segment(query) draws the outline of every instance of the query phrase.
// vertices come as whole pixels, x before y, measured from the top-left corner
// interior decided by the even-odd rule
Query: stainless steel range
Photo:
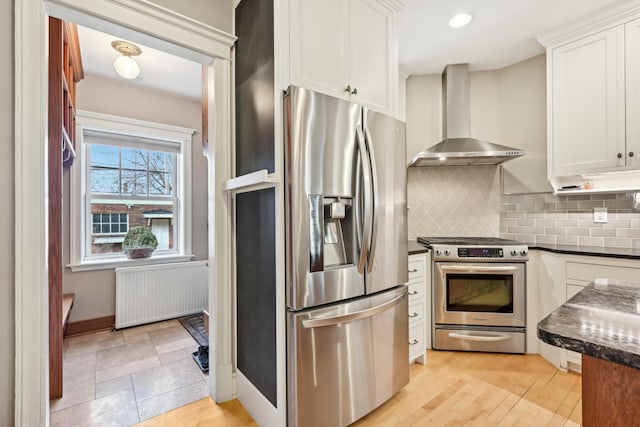
[[[525,330],[526,312],[525,302],[526,290],[526,262],[528,258],[528,246],[520,242],[498,238],[474,237],[451,238],[439,237],[420,237],[417,241],[431,247],[433,264],[433,340],[432,345],[434,349],[514,353],[525,353]]]

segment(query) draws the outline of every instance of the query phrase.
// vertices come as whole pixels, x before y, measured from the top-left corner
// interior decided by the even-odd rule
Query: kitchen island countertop
[[[549,344],[640,370],[640,282],[631,282],[608,279],[597,279],[538,323],[538,338]]]
[[[538,323],[538,337],[548,344],[582,353],[582,421],[584,427],[619,427],[640,426],[640,408],[637,404],[640,394],[640,282],[628,282],[609,279],[597,279]]]

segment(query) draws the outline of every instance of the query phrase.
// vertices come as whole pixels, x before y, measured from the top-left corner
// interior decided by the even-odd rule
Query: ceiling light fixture
[[[114,62],[114,68],[117,74],[122,78],[131,80],[137,78],[140,73],[140,69],[136,61],[131,57],[140,55],[142,51],[138,46],[132,43],[120,40],[116,40],[111,43],[112,47],[121,54]]]
[[[465,26],[470,23],[472,19],[472,15],[469,13],[464,12],[462,13],[457,14],[450,19],[448,25],[452,28],[460,28]]]

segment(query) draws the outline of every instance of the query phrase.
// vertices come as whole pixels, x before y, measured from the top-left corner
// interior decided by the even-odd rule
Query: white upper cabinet
[[[292,0],[290,8],[291,18],[291,55],[290,59],[291,73],[291,84],[320,92],[337,97],[348,98],[349,94],[346,90],[349,79],[349,48],[348,44],[349,32],[349,2],[342,0]]]
[[[627,161],[630,166],[640,169],[640,126],[640,18],[630,22],[625,25],[626,44],[626,137]]]
[[[640,0],[617,2],[601,9],[599,13],[590,15],[549,32],[538,39],[547,49],[547,86],[548,178],[555,191],[567,194],[590,192],[619,192],[640,190],[640,163],[638,156],[640,149],[640,96]]]
[[[397,61],[393,62],[394,50],[393,12],[378,2],[369,0],[350,0],[349,4],[350,8],[350,68],[349,81],[352,87],[352,100],[376,110],[392,114],[395,105],[393,95],[397,85]]]
[[[616,27],[578,40],[553,49],[552,72],[551,80],[552,84],[552,141],[551,147],[552,175],[568,175],[606,170],[626,166],[625,138],[624,53],[624,27]]]
[[[292,84],[362,104],[377,111],[389,114],[394,113],[397,78],[397,34],[395,11],[379,0],[292,0],[290,7],[290,78]]]

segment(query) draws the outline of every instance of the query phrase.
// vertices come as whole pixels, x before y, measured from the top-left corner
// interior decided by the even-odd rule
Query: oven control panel
[[[463,258],[503,258],[504,256],[502,248],[473,247],[463,247],[458,249],[458,257]]]
[[[528,247],[525,245],[503,246],[485,246],[467,245],[463,246],[451,245],[433,245],[433,261],[461,261],[472,262],[476,261],[491,262],[524,261],[528,261]]]

